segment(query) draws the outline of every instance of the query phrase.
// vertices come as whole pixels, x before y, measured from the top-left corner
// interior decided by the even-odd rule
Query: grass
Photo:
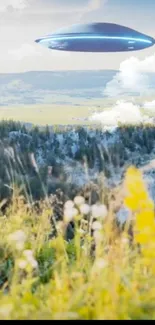
[[[0,120],[11,120],[24,122],[42,125],[81,125],[82,127],[83,124],[88,125],[92,122],[83,119],[89,118],[94,110],[101,112],[106,109],[112,107],[120,98],[112,98],[92,99],[74,98],[68,96],[64,97],[60,95],[60,99],[57,93],[56,97],[53,96],[51,100],[52,104],[23,105],[5,106],[1,106],[0,113]],[[154,100],[154,97],[140,97],[138,96],[134,98],[136,104]],[[132,97],[125,96],[121,98],[123,99],[130,102]],[[56,100],[62,102],[62,104],[57,104]],[[147,115],[153,115],[147,111]],[[145,113],[144,108],[141,112]]]
[[[25,122],[42,125],[47,125],[45,124],[54,125],[77,125],[90,124],[82,119],[87,118],[91,115],[91,109],[93,109],[93,105],[91,106],[87,106],[81,105],[77,106],[69,105],[59,105],[55,104],[53,105],[24,105],[12,107],[1,107],[0,114],[0,120],[10,120]]]
[[[113,201],[110,200],[106,209],[104,202],[100,205],[91,207],[85,205],[82,197],[77,197],[74,201],[68,201],[64,208],[64,219],[60,222],[56,223],[52,216],[52,212],[48,202],[40,202],[40,211],[38,212],[24,203],[22,197],[14,195],[12,204],[5,216],[0,216],[0,319],[23,320],[60,320],[83,320],[126,320],[155,319],[154,301],[155,297],[155,235],[154,206],[146,190],[141,172],[133,167],[129,167],[122,185],[124,203],[130,211],[130,219],[121,231],[116,225],[113,207]],[[73,240],[66,242],[66,230],[69,224],[74,221],[75,231]],[[129,227],[132,222],[133,236],[129,235]],[[55,236],[52,235],[52,223],[55,230]]]

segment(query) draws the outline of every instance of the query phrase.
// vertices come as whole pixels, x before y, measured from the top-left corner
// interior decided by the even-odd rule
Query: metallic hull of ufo
[[[126,27],[114,24],[108,23],[94,23],[92,24],[88,24],[72,26],[71,27],[62,29],[55,33],[46,36],[36,40],[35,42],[39,43],[44,46],[50,49],[55,50],[65,51],[86,52],[114,52],[135,51],[144,49],[152,46],[155,44],[155,40],[151,37]]]

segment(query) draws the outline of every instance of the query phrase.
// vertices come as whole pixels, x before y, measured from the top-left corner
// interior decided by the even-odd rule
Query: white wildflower
[[[71,200],[69,200],[65,202],[64,208],[66,209],[70,209],[74,207],[74,202]]]
[[[34,258],[32,259],[31,259],[30,263],[33,268],[37,268],[38,267],[38,263]]]
[[[38,266],[38,264],[33,255],[33,254],[32,250],[25,250],[23,253],[23,254],[26,258],[27,262],[34,268],[37,268]]]
[[[20,230],[17,231],[9,235],[9,239],[12,241],[25,241],[26,239],[26,233],[25,235],[24,231]]]
[[[8,241],[13,243],[14,241],[16,249],[21,250],[25,247],[24,246],[26,239],[26,234],[23,232],[25,231],[19,230],[13,233],[8,236]]]
[[[12,312],[13,308],[13,305],[11,304],[4,304],[6,305],[1,305],[0,310],[0,315],[4,317],[9,317],[11,312]]]
[[[105,266],[106,268],[108,264],[104,259],[100,258],[96,260],[94,266],[95,268],[101,270],[105,268]]]
[[[25,269],[27,266],[27,261],[23,259],[24,260],[21,259],[20,261],[19,259],[18,266],[20,269]]]
[[[90,206],[87,204],[82,204],[80,207],[80,212],[84,215],[85,215],[89,214],[90,210]]]
[[[67,223],[71,222],[74,218],[75,217],[78,215],[78,210],[74,208],[70,208],[72,209],[65,209],[64,212],[64,219],[65,223]]]
[[[106,206],[104,205],[98,205],[96,204],[91,207],[92,212],[92,216],[95,218],[102,218],[104,219],[107,215],[108,212]]]
[[[92,228],[94,230],[101,230],[102,229],[102,225],[99,221],[95,221],[94,223],[93,221]]]
[[[84,197],[80,196],[76,196],[74,199],[74,203],[78,206],[79,206],[85,203],[85,201]]]
[[[32,250],[24,250],[23,254],[27,259],[31,259],[33,257],[33,253]]]
[[[95,240],[96,244],[102,241],[103,237],[102,233],[100,231],[96,230],[95,230],[93,234],[93,236]]]

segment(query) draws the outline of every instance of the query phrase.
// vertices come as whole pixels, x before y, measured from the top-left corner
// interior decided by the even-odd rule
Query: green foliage
[[[50,242],[44,245],[38,253],[36,257],[37,262],[38,260],[39,274],[39,278],[40,282],[44,284],[49,282],[52,276],[52,266],[54,265],[55,259],[55,250],[51,247]]]
[[[14,268],[14,262],[12,254],[7,250],[3,247],[1,247],[0,250],[0,288],[2,288],[5,283],[7,284],[6,289],[10,284]]]

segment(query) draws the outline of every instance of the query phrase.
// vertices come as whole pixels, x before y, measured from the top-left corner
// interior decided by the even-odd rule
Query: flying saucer
[[[39,43],[50,49],[55,50],[65,51],[86,52],[112,52],[135,51],[140,50],[151,47],[155,44],[155,39],[151,37],[136,31],[130,28],[110,23],[92,23],[90,24],[83,24],[71,26],[72,27],[62,29],[54,33],[38,39],[35,42]]]

